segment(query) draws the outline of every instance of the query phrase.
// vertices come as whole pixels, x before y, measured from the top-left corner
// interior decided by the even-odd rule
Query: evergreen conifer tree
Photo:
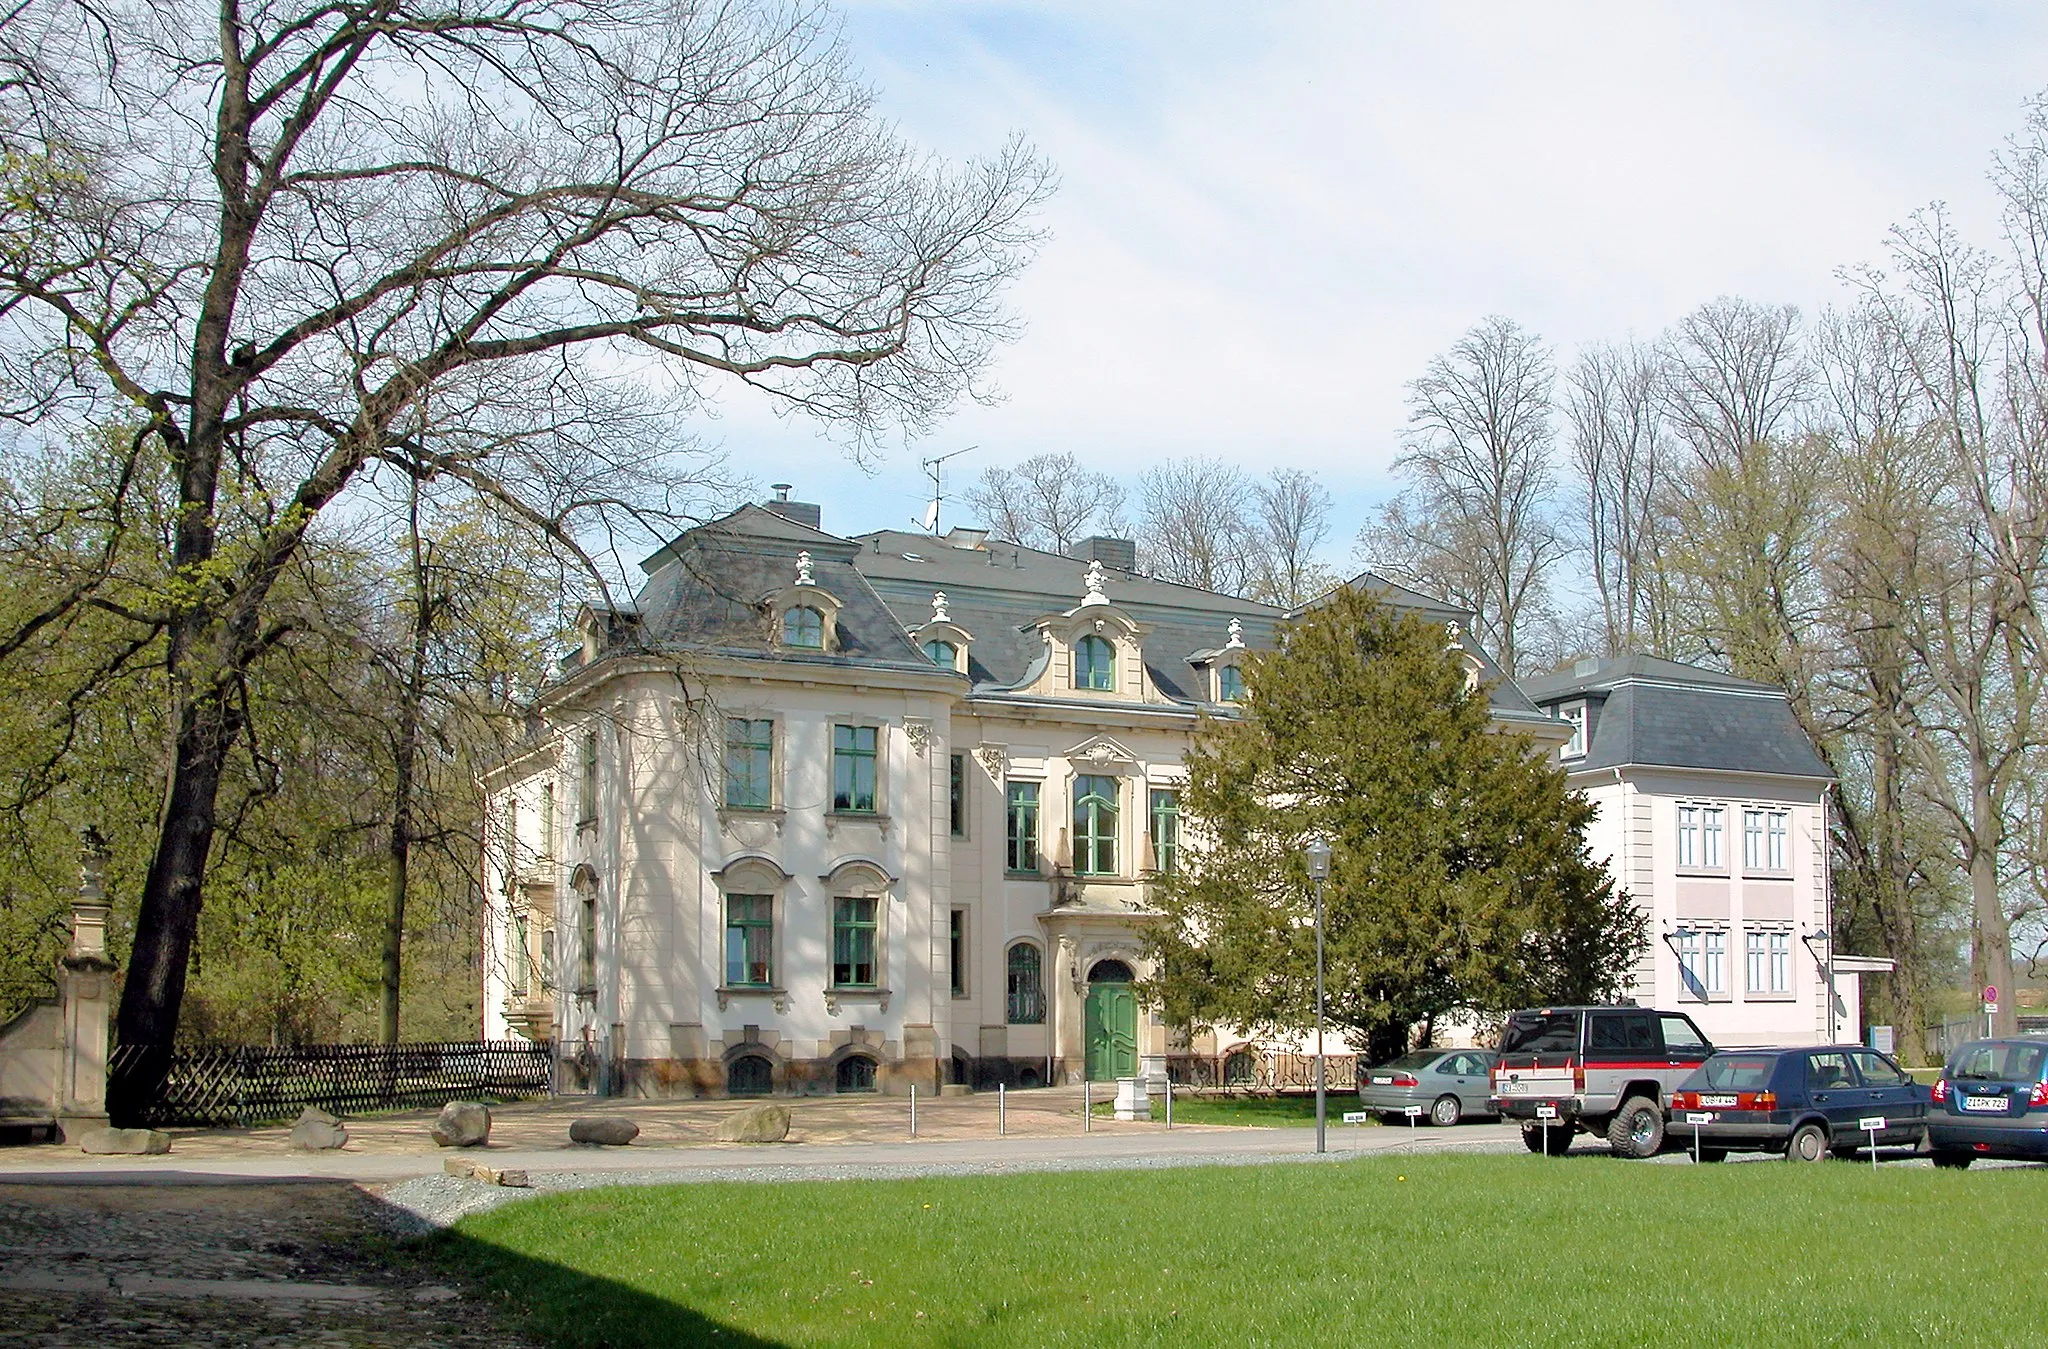
[[[1314,901],[1303,849],[1318,834],[1335,850],[1326,890],[1326,1002],[1330,1024],[1380,1062],[1407,1049],[1412,1028],[1433,1026],[1448,1014],[1492,1014],[1522,1005],[1602,1000],[1619,992],[1646,939],[1646,920],[1589,856],[1585,833],[1594,808],[1566,788],[1564,774],[1523,735],[1494,726],[1484,688],[1469,688],[1465,662],[1441,625],[1391,611],[1363,592],[1339,589],[1286,630],[1280,649],[1248,658],[1242,717],[1205,726],[1190,753],[1183,807],[1190,845],[1156,894],[1166,918],[1149,939],[1158,970],[1146,990],[1172,1024],[1292,1034],[1314,1025]]]

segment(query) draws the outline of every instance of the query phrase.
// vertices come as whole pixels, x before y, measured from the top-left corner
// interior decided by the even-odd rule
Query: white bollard
[[[1092,1082],[1084,1080],[1084,1106],[1083,1110],[1084,1132],[1092,1132]]]
[[[998,1113],[999,1137],[1006,1136],[1006,1085],[998,1083]]]
[[[915,1083],[910,1086],[909,1100],[910,1118],[910,1138],[914,1140],[917,1135],[917,1091]]]

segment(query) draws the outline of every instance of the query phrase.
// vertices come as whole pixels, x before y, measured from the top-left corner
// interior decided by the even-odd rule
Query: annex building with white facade
[[[1695,666],[1634,654],[1521,682],[1530,699],[1570,728],[1570,737],[1557,752],[1570,784],[1599,808],[1589,835],[1593,855],[1649,915],[1651,937],[1637,968],[1632,996],[1642,1005],[1685,1010],[1717,1046],[1799,1045],[1859,1039],[1861,975],[1889,972],[1892,962],[1833,951],[1828,807],[1834,776],[1800,728],[1783,689]]]
[[[1276,641],[1282,609],[1140,576],[1129,540],[1089,538],[1064,556],[991,540],[984,532],[827,534],[816,505],[776,499],[688,531],[645,561],[646,582],[632,604],[582,614],[583,643],[537,700],[529,743],[487,776],[485,1034],[556,1041],[571,1083],[642,1096],[930,1090],[945,1082],[1022,1085],[1163,1075],[1169,1033],[1137,1004],[1152,885],[1180,848],[1183,757],[1203,719],[1236,715],[1244,655]],[[1563,732],[1468,642],[1461,644],[1499,724],[1559,738]],[[1467,616],[1369,575],[1351,582],[1447,625]]]

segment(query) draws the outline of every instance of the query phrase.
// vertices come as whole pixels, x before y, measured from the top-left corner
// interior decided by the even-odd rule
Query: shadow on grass
[[[669,1346],[717,1346],[744,1349],[787,1349],[783,1344],[715,1320],[690,1307],[655,1297],[628,1285],[543,1260],[448,1228],[404,1243],[404,1253],[473,1296],[488,1302],[501,1321],[551,1349],[664,1349]]]

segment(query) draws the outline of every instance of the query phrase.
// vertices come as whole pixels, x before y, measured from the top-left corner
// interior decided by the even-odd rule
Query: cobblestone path
[[[352,1185],[303,1183],[202,1185],[11,1185],[0,1187],[0,1345],[60,1349],[129,1349],[222,1345],[234,1349],[377,1349],[419,1346],[475,1349],[528,1349],[527,1342],[503,1331],[490,1310],[393,1255],[377,1200]]]

